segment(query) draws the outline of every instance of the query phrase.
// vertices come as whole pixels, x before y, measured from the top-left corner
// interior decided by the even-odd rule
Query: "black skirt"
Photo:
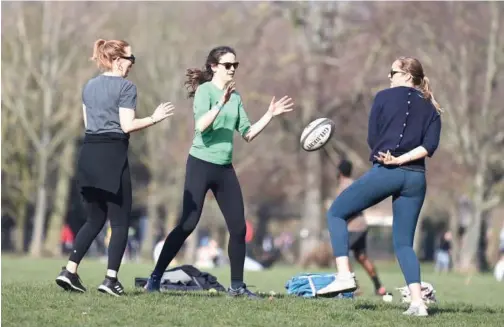
[[[127,168],[128,160],[129,135],[116,133],[104,133],[102,134],[86,134],[79,154],[77,168],[77,182],[82,192],[82,188],[95,188],[104,190],[112,193],[117,194],[120,188],[121,182],[121,177],[123,170]]]

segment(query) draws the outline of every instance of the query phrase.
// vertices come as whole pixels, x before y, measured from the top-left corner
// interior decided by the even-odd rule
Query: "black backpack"
[[[216,277],[208,273],[199,271],[198,269],[191,265],[183,265],[165,271],[161,279],[161,290],[168,290],[191,291],[201,291],[213,289],[217,291],[225,292],[227,290],[218,282]],[[141,278],[137,277],[135,280],[135,287],[144,287],[147,282],[148,278]]]

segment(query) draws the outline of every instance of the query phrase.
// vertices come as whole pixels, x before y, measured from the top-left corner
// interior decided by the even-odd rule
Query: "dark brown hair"
[[[439,103],[435,100],[429,79],[425,76],[422,65],[418,59],[411,57],[400,57],[397,59],[400,63],[400,68],[405,72],[409,73],[412,77],[413,85],[417,87],[422,93],[424,97],[432,102],[439,114],[443,111]]]
[[[119,57],[127,55],[126,54],[124,49],[130,45],[126,41],[120,40],[108,40],[100,39],[95,42],[93,51],[93,55],[91,59],[96,62],[99,69],[105,71],[110,71],[112,68],[112,62]]]
[[[198,86],[208,81],[212,80],[213,76],[212,65],[217,65],[219,61],[222,56],[228,53],[236,54],[234,49],[228,46],[220,46],[212,49],[209,53],[205,64],[203,69],[187,69],[186,74],[187,79],[184,84],[188,91],[188,98],[194,97],[194,95]]]

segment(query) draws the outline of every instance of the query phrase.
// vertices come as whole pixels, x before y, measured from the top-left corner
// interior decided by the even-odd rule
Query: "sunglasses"
[[[389,71],[390,78],[394,78],[392,77],[397,73],[404,73],[406,72],[399,71],[395,71],[391,69],[390,73]]]
[[[222,65],[224,66],[226,70],[230,70],[232,66],[233,68],[234,66],[235,71],[238,67],[239,65],[239,62],[229,63],[231,62],[227,62],[223,63],[219,63],[217,64]]]
[[[135,57],[132,53],[132,55],[127,57],[125,56],[121,56],[122,59],[125,59],[131,61],[132,64],[136,64],[135,63],[136,58]]]

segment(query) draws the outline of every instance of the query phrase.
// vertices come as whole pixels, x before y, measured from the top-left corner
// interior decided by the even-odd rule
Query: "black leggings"
[[[211,189],[222,212],[230,234],[228,248],[231,270],[231,281],[243,281],[243,269],[246,249],[245,240],[246,228],[242,193],[233,165],[218,165],[204,161],[189,155],[186,166],[186,173],[184,189],[182,213],[176,227],[167,237],[153,274],[161,275],[176,255],[189,235],[193,232],[200,218],[206,194],[209,189]]]
[[[127,242],[130,216],[132,205],[132,192],[129,166],[126,164],[121,177],[121,185],[117,195],[97,188],[87,187],[82,189],[82,195],[85,208],[87,215],[87,221],[79,231],[76,236],[73,249],[71,254],[69,260],[79,264],[91,245],[93,241],[102,229],[108,217],[109,218],[112,232],[109,246],[108,259],[108,269],[118,271],[120,266]]]

